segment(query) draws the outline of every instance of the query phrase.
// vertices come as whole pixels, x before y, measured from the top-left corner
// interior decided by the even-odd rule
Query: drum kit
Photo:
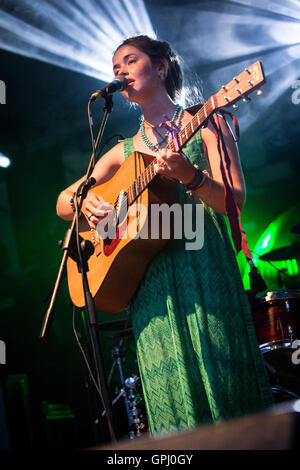
[[[255,329],[260,349],[268,372],[275,401],[284,401],[290,399],[296,399],[300,398],[300,289],[284,289],[282,284],[280,276],[279,281],[280,287],[278,291],[266,292],[261,295],[249,298],[253,316]],[[292,259],[300,260],[300,243],[294,242],[290,246],[286,246],[271,251],[259,257],[260,260],[271,262],[272,261],[282,261]],[[291,233],[300,234],[300,223],[291,229]]]

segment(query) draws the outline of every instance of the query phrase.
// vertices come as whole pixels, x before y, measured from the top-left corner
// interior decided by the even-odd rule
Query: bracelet
[[[190,183],[186,184],[182,184],[190,191],[194,191],[200,188],[204,183],[207,177],[205,173],[200,169],[197,167],[196,166],[196,171],[193,179]]]
[[[77,211],[76,210],[75,208],[74,199],[75,193],[74,192],[69,201],[73,212]]]
[[[193,187],[187,188],[192,191],[193,191],[197,190],[202,187],[202,186],[205,182],[207,178],[206,174],[200,170],[199,171],[199,176],[197,181]]]

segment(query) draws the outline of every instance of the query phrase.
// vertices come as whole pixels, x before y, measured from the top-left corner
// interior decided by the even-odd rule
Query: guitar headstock
[[[248,67],[246,69],[227,84],[222,86],[221,90],[213,96],[215,107],[215,109],[232,105],[237,101],[245,97],[250,93],[265,83],[265,79],[261,62],[257,61]]]

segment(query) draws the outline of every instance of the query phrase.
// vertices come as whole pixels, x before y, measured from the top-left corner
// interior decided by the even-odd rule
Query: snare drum
[[[300,339],[300,290],[290,290],[288,291],[279,291],[269,292],[258,299],[253,309],[254,324],[259,345],[261,351],[266,357],[267,362],[277,373],[281,371],[290,375],[295,373],[299,374],[299,367],[294,366],[291,356],[294,350],[293,343],[296,339]]]

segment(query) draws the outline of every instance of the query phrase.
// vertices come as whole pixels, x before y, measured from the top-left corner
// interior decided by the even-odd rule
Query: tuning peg
[[[238,109],[238,105],[235,104],[232,106],[234,111],[237,111]]]
[[[243,96],[243,101],[246,102],[250,102],[251,100],[252,99],[247,96],[245,96],[244,98]]]
[[[261,95],[263,93],[261,89],[258,89],[256,92],[257,95]]]

